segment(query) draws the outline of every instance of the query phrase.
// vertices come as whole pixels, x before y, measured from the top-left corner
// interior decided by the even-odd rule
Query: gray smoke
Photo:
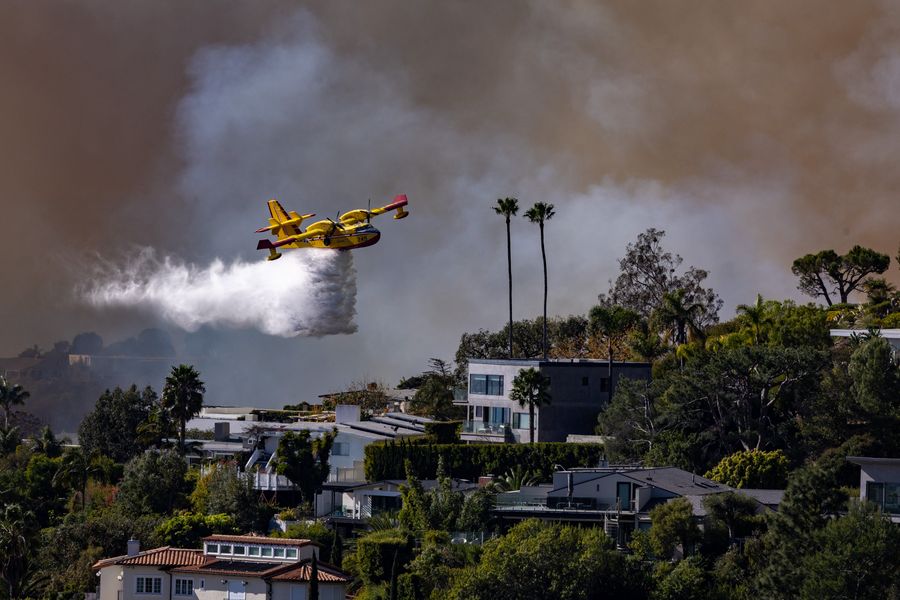
[[[278,261],[245,262],[238,260],[228,264],[218,259],[204,267],[179,262],[169,257],[157,261],[152,250],[144,249],[123,268],[107,266],[83,296],[96,307],[120,306],[144,309],[185,330],[193,332],[203,326],[234,328],[254,328],[266,334],[285,337],[345,334],[357,331],[354,323],[356,290],[354,267],[350,253],[329,250],[287,253]]]

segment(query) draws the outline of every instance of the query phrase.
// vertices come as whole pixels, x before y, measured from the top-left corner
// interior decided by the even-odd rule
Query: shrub
[[[542,480],[549,479],[556,463],[567,468],[596,466],[604,456],[604,446],[597,444],[543,443],[527,444],[424,444],[402,440],[398,441],[379,442],[368,445],[365,450],[365,474],[368,481],[406,478],[405,461],[409,460],[415,473],[423,479],[435,478],[439,459],[443,458],[445,469],[452,477],[473,480],[487,473],[506,473],[521,464]]]
[[[705,477],[735,488],[783,489],[787,483],[788,461],[782,450],[764,451],[755,449],[734,453],[723,458],[713,469],[706,473]]]
[[[364,583],[368,585],[390,581],[395,559],[397,567],[397,574],[404,572],[405,565],[413,558],[413,540],[411,536],[399,530],[385,530],[371,533],[359,539],[357,543],[356,564],[360,576]]]
[[[435,421],[424,424],[424,430],[428,441],[437,444],[448,444],[459,443],[462,426],[462,421]]]

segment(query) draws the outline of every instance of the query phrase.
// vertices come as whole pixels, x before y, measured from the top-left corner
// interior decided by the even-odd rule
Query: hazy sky
[[[330,391],[352,381],[379,378],[389,383],[423,369],[429,356],[452,358],[461,332],[501,327],[506,317],[505,225],[489,208],[498,197],[517,196],[523,208],[538,200],[555,203],[557,215],[547,226],[551,314],[584,313],[606,287],[628,242],[649,226],[666,230],[665,246],[710,272],[710,282],[725,299],[725,314],[756,297],[798,297],[789,265],[796,256],[830,246],[842,253],[857,242],[896,255],[900,237],[900,170],[893,164],[900,152],[900,10],[895,3],[868,1],[536,1],[424,3],[392,1],[311,3],[234,1],[122,2],[115,0],[44,3],[16,0],[0,4],[0,185],[5,233],[0,240],[2,274],[0,355],[94,330],[110,342],[149,326],[166,326],[181,344],[183,333],[151,311],[91,308],[78,295],[101,263],[127,264],[145,248],[203,270],[217,258],[225,262],[262,260],[253,231],[266,223],[265,200],[277,196],[288,209],[328,215],[409,194],[411,215],[403,222],[380,217],[381,243],[354,253],[357,332],[332,336],[282,338],[247,329],[210,331],[214,357],[205,370],[210,402],[276,405]],[[539,315],[542,291],[538,229],[520,217],[513,225],[515,316]]]

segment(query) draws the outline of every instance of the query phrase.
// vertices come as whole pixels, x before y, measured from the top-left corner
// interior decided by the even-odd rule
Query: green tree
[[[671,420],[667,420],[662,398],[668,386],[664,380],[640,380],[624,378],[620,383],[610,405],[598,415],[598,431],[607,438],[605,445],[609,453],[618,460],[638,460],[651,451],[659,435],[673,427]]]
[[[270,515],[261,504],[258,492],[254,489],[252,478],[240,476],[236,463],[218,463],[209,466],[209,471],[199,480],[192,496],[195,508],[209,515],[224,514],[233,519],[239,530],[244,532],[264,530]]]
[[[848,598],[868,598],[875,600],[900,597],[900,554],[896,551],[900,544],[900,530],[871,505],[852,503],[848,515],[827,522],[823,528],[814,532],[812,537],[815,550],[806,556],[798,557],[803,578],[800,587],[800,598],[804,600],[836,600]]]
[[[650,510],[651,526],[649,533],[649,544],[654,554],[661,559],[668,559],[672,557],[676,550],[680,546],[685,556],[692,554],[695,544],[701,539],[701,533],[698,525],[693,515],[693,508],[690,502],[684,498],[675,498]]]
[[[510,396],[511,400],[518,403],[523,409],[527,404],[529,411],[529,442],[534,444],[535,407],[550,404],[552,398],[549,392],[549,380],[533,367],[520,371],[514,379]]]
[[[736,452],[725,457],[712,469],[706,473],[705,477],[735,488],[783,489],[787,482],[789,467],[788,460],[782,450],[764,451],[754,448],[749,450]]]
[[[525,218],[539,226],[543,266],[544,284],[543,309],[543,332],[542,339],[543,357],[545,361],[548,356],[547,333],[547,300],[548,290],[547,265],[544,238],[544,230],[545,222],[551,219],[554,215],[554,205],[542,202],[537,202],[529,209],[524,214]]]
[[[457,386],[457,380],[449,363],[437,358],[430,358],[429,363],[430,369],[422,374],[423,380],[412,400],[413,412],[431,417],[442,421],[452,418],[458,411],[457,407],[453,405],[454,395],[453,389]]]
[[[202,538],[214,534],[235,534],[244,533],[248,530],[239,528],[233,516],[226,514],[217,514],[205,515],[187,512],[181,512],[161,522],[155,530],[155,536],[157,543],[178,548],[194,548],[200,546]]]
[[[589,327],[592,334],[597,336],[606,344],[607,350],[608,371],[607,375],[609,380],[610,399],[614,394],[612,370],[613,360],[613,349],[615,344],[622,341],[630,329],[636,325],[640,319],[640,315],[631,309],[615,305],[596,305],[589,311]]]
[[[400,527],[407,531],[416,532],[426,531],[429,527],[428,515],[430,498],[426,494],[420,481],[414,472],[411,461],[407,459],[405,463],[406,483],[400,486],[402,504],[398,517]]]
[[[637,562],[628,561],[624,555],[616,551],[611,540],[601,529],[568,527],[531,520],[527,520],[511,528],[507,535],[486,542],[479,564],[455,576],[455,585],[445,596],[450,599],[469,600],[512,600],[522,598],[565,600],[590,600],[606,598],[628,598],[637,600],[647,597],[648,586],[646,567]]]
[[[4,376],[0,376],[0,405],[2,405],[4,413],[4,427],[7,431],[10,428],[9,421],[10,412],[13,407],[23,405],[25,401],[31,394],[24,390],[20,384],[11,384]]]
[[[724,492],[724,493],[705,495],[702,502],[707,513],[706,527],[719,525],[725,529],[730,540],[740,537],[747,537],[763,527],[763,519],[759,514],[760,506],[754,499],[735,492]]]
[[[86,509],[88,483],[91,477],[102,472],[102,467],[93,461],[91,456],[81,447],[69,448],[63,456],[58,470],[55,477],[61,481],[66,483],[76,491],[76,495],[80,498],[82,512]]]
[[[659,569],[661,573],[653,598],[655,600],[708,600],[714,597],[714,582],[707,566],[700,557],[693,556],[679,562],[671,568]]]
[[[186,505],[186,496],[190,486],[186,479],[187,467],[185,460],[179,453],[173,450],[148,451],[134,458],[126,464],[122,481],[119,487],[116,501],[126,513],[134,515],[168,514],[176,509]]]
[[[491,511],[495,503],[495,495],[482,487],[466,496],[459,517],[457,524],[457,528],[462,531],[471,532],[480,532],[487,531],[490,525],[492,516]]]
[[[511,217],[516,215],[518,211],[518,201],[516,198],[509,197],[501,199],[498,199],[496,204],[493,208],[496,214],[500,215],[505,217],[507,237],[508,278],[509,288],[509,317],[508,340],[508,357],[513,359],[513,306],[512,283],[511,252]]]
[[[822,296],[830,307],[833,303],[831,294],[837,294],[841,303],[848,303],[850,294],[862,286],[869,275],[884,273],[890,265],[890,256],[856,244],[846,255],[839,255],[833,250],[824,250],[814,254],[808,254],[795,260],[792,266],[792,272],[800,279],[798,289],[815,298]]]
[[[767,315],[766,306],[761,295],[757,294],[756,302],[752,305],[740,304],[736,307],[736,312],[744,317],[752,325],[754,332],[754,339],[756,344],[761,343],[761,329],[765,322]]]
[[[869,414],[877,418],[885,416],[894,417],[900,413],[900,366],[895,361],[892,347],[887,340],[881,337],[875,337],[865,341],[855,350],[851,356],[848,370],[853,382],[853,391],[859,406]]]
[[[179,450],[183,455],[185,452],[185,434],[187,422],[201,411],[203,403],[203,395],[206,391],[204,383],[199,379],[199,373],[191,366],[182,364],[173,368],[166,379],[162,394],[162,406],[169,410],[172,416],[179,424]]]
[[[702,328],[700,322],[704,308],[702,304],[688,301],[685,290],[679,289],[672,292],[668,292],[664,294],[660,305],[654,313],[654,319],[668,335],[675,345],[682,345],[688,343],[688,333],[693,337],[702,336]]]
[[[41,578],[34,561],[34,552],[36,544],[37,524],[33,515],[17,504],[8,504],[0,508],[0,586],[0,597],[15,600],[37,597],[40,591]]]
[[[428,492],[429,497],[428,508],[428,521],[431,529],[438,529],[446,531],[454,531],[464,503],[464,498],[461,492],[453,490],[453,482],[446,472],[443,458],[439,458],[437,473],[437,486]]]
[[[302,502],[314,503],[316,493],[327,479],[330,471],[329,458],[338,431],[334,429],[314,438],[308,430],[284,433],[280,440],[276,455],[275,464],[277,473],[286,476],[299,490]]]
[[[55,458],[61,455],[62,451],[62,443],[58,440],[49,426],[44,426],[41,430],[39,435],[32,437],[32,447],[35,452],[43,454],[50,458]]]
[[[138,455],[146,446],[138,440],[139,427],[146,421],[157,401],[157,396],[149,386],[141,391],[133,384],[126,391],[118,387],[111,391],[105,391],[97,401],[92,411],[83,418],[78,431],[79,442],[88,455],[101,454],[123,463]]]

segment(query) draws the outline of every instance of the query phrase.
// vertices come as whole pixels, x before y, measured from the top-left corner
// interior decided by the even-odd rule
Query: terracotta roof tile
[[[281,538],[277,538],[258,535],[220,535],[216,534],[201,539],[205,542],[218,543],[216,542],[270,545],[302,546],[314,543],[308,539]]]
[[[219,559],[206,557],[210,559],[201,564],[184,566],[174,569],[178,573],[187,573],[220,575],[264,577],[272,573],[278,572],[285,567],[285,563],[253,561],[236,561],[228,559]]]
[[[141,552],[133,556],[124,555],[99,561],[92,568],[101,568],[114,565],[174,567],[200,564],[206,560],[201,550],[173,548],[167,546]]]
[[[311,565],[309,561],[305,560],[300,564],[294,565],[289,568],[282,571],[272,577],[273,581],[310,581],[311,573]],[[350,577],[341,571],[327,564],[319,563],[317,580],[321,582],[340,582],[342,583],[350,581]]]

